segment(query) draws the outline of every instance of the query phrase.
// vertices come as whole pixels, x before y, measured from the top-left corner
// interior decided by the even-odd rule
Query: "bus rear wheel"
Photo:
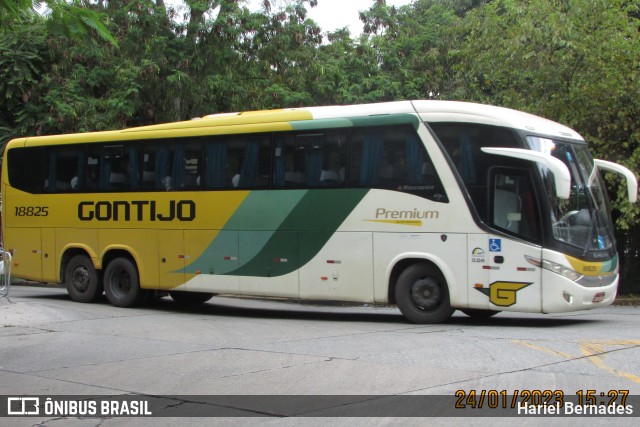
[[[447,283],[439,270],[424,262],[420,262],[407,267],[398,278],[395,289],[395,296],[397,304],[405,318],[414,323],[422,324],[441,323],[449,319],[455,310],[451,308]]]
[[[113,259],[108,265],[104,274],[104,288],[107,298],[112,305],[119,307],[131,307],[139,305],[145,295],[145,291],[140,288],[138,272],[134,263],[130,260],[123,257]]]
[[[208,301],[215,295],[214,293],[198,292],[172,291],[169,294],[173,300],[177,303],[181,305],[193,305],[200,304],[204,303]]]
[[[101,297],[103,290],[102,284],[99,276],[91,260],[86,255],[74,255],[65,268],[65,287],[73,301],[87,303],[94,302]]]

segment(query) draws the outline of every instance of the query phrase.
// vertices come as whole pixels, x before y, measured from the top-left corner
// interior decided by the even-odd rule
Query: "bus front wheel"
[[[398,278],[395,289],[395,296],[396,302],[402,313],[409,321],[420,324],[441,323],[449,319],[455,310],[451,308],[447,283],[439,270],[424,262],[420,262],[407,267]]]
[[[65,271],[65,286],[72,300],[85,303],[94,302],[102,296],[103,289],[99,276],[91,260],[86,255],[74,255],[67,265]]]
[[[130,307],[138,305],[143,299],[145,292],[140,288],[137,268],[133,262],[126,258],[121,257],[113,259],[108,265],[104,274],[104,288],[107,298],[112,305],[119,307]]]

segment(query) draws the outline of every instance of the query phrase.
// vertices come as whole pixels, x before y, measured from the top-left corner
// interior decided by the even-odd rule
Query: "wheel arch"
[[[110,262],[117,258],[121,258],[120,257],[129,259],[134,265],[138,273],[139,279],[142,284],[141,276],[142,276],[141,272],[140,263],[138,258],[135,254],[130,248],[118,246],[111,246],[113,247],[106,248],[101,258],[102,262],[102,268],[106,269]]]
[[[90,248],[83,245],[79,246],[68,246],[63,248],[61,257],[60,258],[60,268],[58,277],[59,283],[64,283],[65,279],[65,273],[68,265],[70,261],[74,256],[79,255],[83,255],[90,259],[99,275],[102,273],[101,266],[97,261],[99,260],[95,254]]]
[[[427,264],[439,271],[442,275],[447,285],[451,305],[455,307],[460,292],[456,289],[456,285],[455,277],[452,270],[444,260],[432,254],[420,253],[406,253],[398,256],[391,262],[388,269],[387,278],[388,287],[387,294],[389,304],[397,304],[395,296],[395,290],[398,278],[405,269],[414,264],[422,262]]]

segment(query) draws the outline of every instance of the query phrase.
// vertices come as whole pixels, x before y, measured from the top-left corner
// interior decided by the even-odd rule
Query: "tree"
[[[640,23],[636,15],[640,4],[639,0],[598,0],[586,3],[579,0],[494,0],[466,15],[464,30],[466,36],[457,57],[458,61],[456,80],[458,85],[452,95],[456,98],[508,106],[548,117],[564,123],[578,130],[589,140],[596,156],[621,163],[637,172],[640,168],[640,83]],[[617,190],[615,207],[619,210],[618,226],[624,228],[638,221],[639,207],[624,201],[624,189]]]
[[[42,75],[46,73],[47,64],[46,39],[46,28],[43,20],[35,16],[30,20],[25,20],[19,25],[14,25],[13,21],[7,18],[7,9],[0,11],[0,17],[4,23],[0,32],[0,146],[3,146],[6,141],[17,135],[22,134],[28,129],[34,129],[38,121],[42,118],[43,110],[31,102],[37,91],[36,87]]]
[[[457,33],[461,20],[456,14],[456,9],[446,2],[422,0],[396,10],[379,2],[374,5],[370,11],[362,14],[361,18],[365,23],[365,33],[369,33],[371,46],[378,51],[381,72],[385,76],[383,86],[389,88],[387,98],[392,99],[436,98],[447,92],[447,88],[451,85],[452,69],[451,53],[456,49]],[[370,12],[375,19],[372,24]],[[384,10],[388,12],[384,18]]]
[[[0,13],[7,15],[15,16],[19,15],[25,11],[31,9],[33,6],[33,2],[30,0],[0,0]]]
[[[44,6],[48,11],[49,18],[47,23],[51,32],[65,37],[90,41],[94,36],[115,45],[118,44],[107,28],[103,21],[106,16],[89,9],[89,1],[75,0],[70,3],[63,0],[49,0],[33,2],[26,0],[0,0],[0,12],[4,13],[5,19],[18,19],[37,14],[36,7]]]

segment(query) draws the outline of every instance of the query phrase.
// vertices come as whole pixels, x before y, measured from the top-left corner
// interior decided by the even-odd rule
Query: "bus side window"
[[[282,134],[276,135],[274,147],[274,161],[273,178],[275,187],[295,187],[300,188],[323,187],[336,187],[344,185],[344,175],[346,167],[347,149],[347,131],[324,131],[314,133]]]
[[[129,142],[119,145],[88,145],[86,161],[82,163],[85,168],[79,172],[85,176],[84,183],[84,191],[138,191],[182,189],[194,189],[198,187],[198,177],[200,173],[201,161],[201,143],[197,140],[186,140],[169,141],[161,140],[151,140],[143,142],[141,151],[139,143]],[[78,177],[78,182],[83,183],[82,177]]]
[[[11,186],[17,189],[34,194],[41,193],[45,181],[42,175],[44,168],[44,154],[45,152],[43,147],[29,147],[27,148],[14,148],[5,153],[8,157],[8,175]]]
[[[199,179],[201,163],[202,145],[199,140],[184,140],[173,143],[173,156],[171,172],[171,182],[165,184],[169,189],[184,190],[193,190],[199,188],[200,183]]]
[[[128,191],[137,189],[138,163],[138,153],[137,146],[133,145],[111,145],[103,146],[100,161],[99,189],[109,191]]]
[[[228,159],[228,171],[231,176],[231,186],[234,188],[267,188],[269,181],[270,153],[270,135],[255,135],[253,136],[236,136],[228,142],[227,161]]]
[[[447,197],[440,180],[420,138],[411,126],[393,126],[382,128],[367,128],[353,132],[350,171],[350,185],[358,187],[366,187],[387,189],[406,192],[440,202],[447,202]]]
[[[44,185],[43,187],[45,192],[64,192],[79,191],[80,187],[81,179],[84,175],[84,150],[80,149],[76,146],[52,147],[47,150],[45,158],[44,167],[45,171],[44,176]]]
[[[495,126],[480,124],[449,122],[428,123],[451,160],[472,200],[476,211],[482,221],[489,222],[488,211],[488,193],[489,185],[488,181],[489,169],[497,164],[496,156],[489,155],[481,151],[481,147],[519,147],[518,137],[512,130]]]
[[[274,151],[274,186],[279,188],[286,187],[294,187],[301,188],[306,186],[307,180],[307,175],[306,171],[307,167],[305,157],[308,150],[301,144],[296,147],[296,134],[288,133],[286,134],[279,134],[275,136]],[[321,135],[317,139],[322,140]]]
[[[164,140],[151,140],[143,142],[142,149],[142,181],[141,185],[143,191],[158,190],[171,190],[173,187],[172,167],[173,163],[173,148],[169,142]]]

